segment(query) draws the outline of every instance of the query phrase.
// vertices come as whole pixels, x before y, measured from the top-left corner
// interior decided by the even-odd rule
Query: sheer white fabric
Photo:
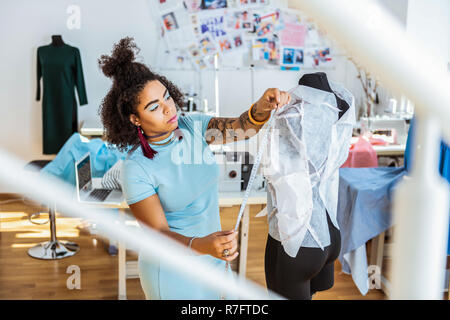
[[[317,247],[323,248],[330,244],[326,214],[327,210],[331,220],[338,229],[336,218],[338,183],[338,169],[347,158],[353,128],[355,121],[354,98],[345,88],[338,84],[330,83],[332,90],[341,98],[347,102],[350,107],[338,121],[339,110],[333,93],[299,85],[291,90],[292,102],[285,106],[276,114],[264,155],[261,169],[268,182],[268,210],[269,234],[275,239],[281,242],[287,254],[295,258],[300,246]]]

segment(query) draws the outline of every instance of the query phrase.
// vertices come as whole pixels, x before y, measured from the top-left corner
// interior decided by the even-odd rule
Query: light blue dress
[[[212,116],[201,114],[179,116],[178,124],[184,138],[180,141],[176,138],[165,146],[150,146],[158,152],[152,160],[143,156],[140,146],[124,160],[122,180],[124,194],[128,204],[133,204],[157,193],[166,217],[170,230],[188,237],[194,236],[201,237],[221,230],[218,200],[218,189],[219,169],[213,154],[205,140],[204,135],[209,122]],[[190,279],[182,272],[174,272],[161,265],[157,260],[152,261],[146,260],[139,256],[139,271],[141,284],[147,299],[220,299],[220,293],[205,287]],[[213,257],[209,255],[200,255],[195,257],[225,274],[225,261]]]

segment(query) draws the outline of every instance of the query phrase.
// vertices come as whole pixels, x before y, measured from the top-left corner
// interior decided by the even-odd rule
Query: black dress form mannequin
[[[330,289],[334,284],[334,262],[339,255],[341,247],[341,237],[340,232],[333,224],[327,212],[326,216],[330,238],[330,245],[324,248],[300,247],[296,257],[291,257],[285,252],[281,242],[268,235],[265,254],[265,271],[267,288],[289,299],[309,300],[315,292]],[[333,93],[325,73],[317,72],[319,73],[304,74],[298,84]],[[338,108],[340,109],[339,118],[349,109],[349,105],[335,94],[337,101]]]
[[[88,104],[82,68],[80,52],[78,48],[66,44],[62,39],[61,35],[52,35],[50,44],[38,47],[37,52],[37,85],[36,100],[41,100],[41,77],[43,88],[42,102],[43,154],[57,154],[66,141],[78,130],[78,108],[75,93],[75,87],[78,94],[78,101],[80,106]]]
[[[56,46],[61,46],[65,44],[63,40],[61,35],[52,35],[52,41],[51,45]]]
[[[333,93],[336,97],[337,103],[338,108],[341,110],[339,114],[340,119],[344,113],[349,109],[349,105],[342,99],[337,96],[330,87],[326,74],[322,72],[318,72],[316,73],[306,74],[301,77],[298,84],[311,87],[317,89]]]

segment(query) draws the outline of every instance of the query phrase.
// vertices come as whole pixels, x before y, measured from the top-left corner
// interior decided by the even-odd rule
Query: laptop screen
[[[89,187],[89,183],[91,180],[90,156],[87,156],[87,157],[77,164],[77,168],[79,185],[79,189],[80,191],[88,188]]]

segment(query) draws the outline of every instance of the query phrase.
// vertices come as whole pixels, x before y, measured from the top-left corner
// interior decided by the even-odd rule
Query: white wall
[[[450,59],[450,1],[446,0],[409,0],[407,16],[407,33],[412,36],[419,42],[430,49],[434,55],[429,58],[439,60],[445,70],[447,70]]]

